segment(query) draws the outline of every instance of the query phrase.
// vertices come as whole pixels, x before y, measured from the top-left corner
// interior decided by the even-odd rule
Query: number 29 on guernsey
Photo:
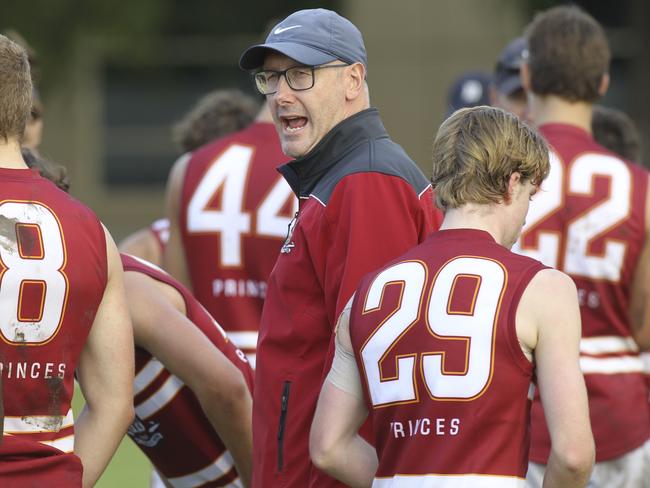
[[[500,304],[506,281],[506,273],[501,264],[490,259],[467,256],[461,256],[446,262],[434,278],[427,302],[424,302],[428,271],[426,264],[420,261],[406,261],[387,268],[376,277],[368,290],[363,308],[364,315],[381,310],[385,289],[388,285],[401,285],[401,298],[398,305],[377,328],[361,348],[361,356],[373,406],[380,407],[394,404],[415,402],[419,400],[418,380],[422,382],[431,399],[441,401],[469,401],[481,395],[490,384],[494,356],[494,337]],[[434,340],[467,340],[466,368],[464,372],[450,372],[445,366],[445,352],[435,350]],[[432,338],[431,351],[422,344],[411,354],[402,351],[399,356],[390,355],[393,349],[416,323],[420,323],[424,313],[426,326]],[[471,278],[476,285],[471,310],[462,312],[450,310],[456,284],[459,278]],[[396,362],[396,375],[388,377],[382,371],[383,363],[388,360]]]

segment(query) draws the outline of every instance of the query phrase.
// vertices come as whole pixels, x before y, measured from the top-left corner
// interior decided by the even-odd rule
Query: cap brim
[[[295,60],[302,64],[313,66],[328,63],[336,60],[338,58],[311,47],[291,42],[278,42],[256,45],[248,48],[242,55],[239,61],[240,68],[247,71],[259,68],[263,65],[264,59],[269,50],[278,52]]]
[[[501,80],[496,83],[498,89],[501,93],[505,95],[509,95],[520,89],[523,89],[523,87],[520,76],[517,74],[508,77]]]

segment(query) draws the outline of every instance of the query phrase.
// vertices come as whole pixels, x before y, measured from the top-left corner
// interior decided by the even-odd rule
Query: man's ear
[[[348,74],[346,82],[346,98],[349,100],[355,100],[361,93],[364,90],[366,70],[364,65],[360,63],[356,63],[347,68]]]
[[[509,204],[517,191],[516,188],[518,184],[521,184],[521,174],[518,172],[513,172],[510,176],[508,182],[507,192],[504,196],[504,202]]]
[[[526,92],[530,92],[531,88],[530,81],[530,73],[529,66],[527,62],[523,62],[520,67],[520,79],[523,87]]]
[[[609,73],[604,73],[601,78],[598,90],[598,94],[602,97],[605,95],[608,89],[610,82],[610,77]]]

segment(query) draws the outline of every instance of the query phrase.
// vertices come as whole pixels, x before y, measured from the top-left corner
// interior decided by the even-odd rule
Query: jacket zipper
[[[280,251],[281,254],[286,254],[291,252],[295,245],[291,240],[294,228],[296,224],[299,213],[299,211],[297,211],[289,222],[286,237]]]
[[[278,444],[277,467],[278,471],[282,471],[284,459],[283,458],[283,446],[286,420],[291,382],[286,380],[284,383],[281,399],[281,408],[280,413],[278,435],[277,434]]]

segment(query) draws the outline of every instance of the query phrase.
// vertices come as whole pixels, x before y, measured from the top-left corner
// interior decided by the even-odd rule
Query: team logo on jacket
[[[290,222],[289,221],[287,235],[284,242],[280,252],[284,254],[290,253],[295,246],[295,243],[291,240],[293,232],[295,228],[297,221],[298,215],[297,211],[294,216]]]

